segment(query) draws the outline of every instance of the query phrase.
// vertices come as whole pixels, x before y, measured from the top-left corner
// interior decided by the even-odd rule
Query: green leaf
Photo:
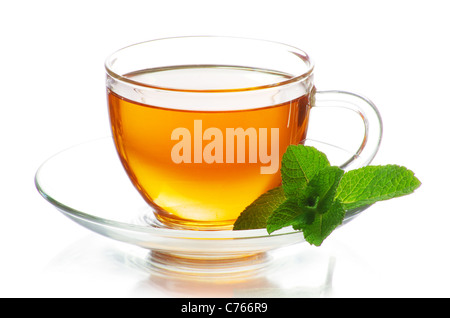
[[[308,184],[305,190],[302,198],[300,204],[308,206],[315,207],[318,213],[326,213],[333,203],[338,185],[341,179],[344,174],[344,171],[338,167],[331,166],[321,169]],[[310,205],[313,201],[314,205]]]
[[[270,190],[263,194],[258,198],[243,211],[237,219],[234,224],[233,230],[246,230],[251,229],[266,228],[268,218],[286,199],[283,189],[280,185],[279,187]]]
[[[290,145],[287,149],[282,158],[281,174],[282,176],[282,185],[285,192],[286,196],[293,196],[302,189],[305,188],[308,183],[315,175],[320,170],[330,165],[330,164],[325,154],[312,147],[300,145]]]
[[[376,202],[406,195],[411,193],[421,185],[421,182],[415,177],[413,172],[404,167],[396,165],[388,165],[384,166],[367,166],[359,169],[348,171],[342,178],[336,193],[336,198],[340,200],[345,210],[348,210],[372,204]]]
[[[300,206],[299,207],[297,199],[288,199],[279,206],[267,220],[267,231],[270,235],[273,232],[282,228],[290,226],[294,224],[298,225],[309,224],[314,221],[314,211],[308,207]]]
[[[323,214],[328,212],[333,204],[336,190],[344,171],[337,167],[326,167],[319,171],[311,180],[307,185],[305,189],[296,196],[288,197],[288,199],[279,206],[267,220],[267,226],[268,234],[287,226],[293,226],[300,229],[304,226],[312,224],[316,217],[316,214]]]
[[[327,237],[341,224],[343,220],[345,215],[345,211],[342,206],[340,202],[337,200],[332,204],[327,212],[322,214],[316,214],[313,224],[301,224],[299,227],[294,224],[293,228],[296,230],[302,230],[305,240],[311,244],[316,246],[320,246]]]

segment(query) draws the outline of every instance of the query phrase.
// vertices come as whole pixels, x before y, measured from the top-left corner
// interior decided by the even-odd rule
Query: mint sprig
[[[269,234],[285,227],[291,226],[295,230],[302,231],[305,239],[309,243],[318,246],[341,224],[347,211],[370,205],[376,202],[406,195],[411,193],[422,184],[415,176],[413,172],[404,167],[396,165],[374,166],[368,166],[346,172],[338,167],[331,166],[325,154],[312,147],[300,145],[288,147],[282,159],[281,173],[282,177],[282,185],[263,194],[244,210],[234,224],[234,230],[240,230],[266,228]]]

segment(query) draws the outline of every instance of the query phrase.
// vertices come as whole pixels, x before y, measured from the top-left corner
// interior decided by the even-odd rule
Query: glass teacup
[[[280,166],[282,156],[289,145],[303,143],[307,137],[310,111],[316,107],[337,105],[357,111],[364,122],[363,141],[357,152],[358,158],[368,163],[376,153],[381,135],[381,121],[375,106],[369,101],[355,94],[342,92],[316,92],[313,80],[314,65],[310,57],[301,50],[284,44],[260,40],[226,37],[201,36],[160,39],[132,45],[114,53],[106,60],[108,101],[111,126],[118,155],[132,183],[155,212],[158,219],[169,226],[193,229],[229,229],[239,214],[261,194],[281,184]],[[347,163],[353,162],[350,156]]]

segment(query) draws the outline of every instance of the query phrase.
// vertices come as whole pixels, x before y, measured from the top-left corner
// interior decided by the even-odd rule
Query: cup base
[[[155,219],[152,219],[149,218],[149,223],[154,224],[156,219],[160,227],[181,230],[208,231],[214,231],[233,230],[233,225],[235,220],[217,221],[218,222],[210,221],[199,221],[183,219],[177,217],[167,213],[161,213],[160,211],[154,212],[154,214]]]

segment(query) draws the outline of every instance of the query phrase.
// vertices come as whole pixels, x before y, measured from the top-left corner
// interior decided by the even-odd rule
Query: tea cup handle
[[[352,150],[346,149],[350,157],[343,159],[339,165],[344,170],[355,169],[370,164],[378,151],[382,137],[383,129],[382,119],[378,110],[374,103],[368,99],[354,93],[334,90],[328,91],[316,91],[315,98],[312,103],[311,113],[310,118],[314,115],[315,110],[328,108],[348,110],[354,112],[359,116],[363,123],[362,140],[356,150]],[[310,137],[308,132],[308,140],[314,142]],[[341,127],[346,126],[342,123]]]

